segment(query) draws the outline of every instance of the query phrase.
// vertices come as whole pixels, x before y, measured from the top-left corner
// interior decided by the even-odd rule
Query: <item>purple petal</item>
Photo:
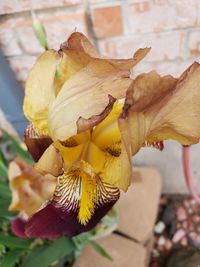
[[[26,234],[25,233],[25,226],[27,222],[27,221],[19,217],[15,218],[12,222],[11,227],[13,233],[17,236],[21,238],[27,238]]]
[[[77,220],[78,213],[71,213],[60,207],[56,207],[52,201],[44,208],[32,216],[26,225],[25,230],[27,236],[30,237],[48,238],[49,237],[54,238],[63,235],[69,236],[71,237],[90,230],[97,225],[97,224],[106,213],[112,208],[116,201],[112,201],[102,206],[97,208],[93,216],[86,226],[79,223],[78,218]]]
[[[52,143],[52,139],[48,138],[49,137],[39,138],[26,138],[25,136],[24,141],[26,145],[28,150],[32,156],[35,162],[37,162],[40,158],[44,152]]]

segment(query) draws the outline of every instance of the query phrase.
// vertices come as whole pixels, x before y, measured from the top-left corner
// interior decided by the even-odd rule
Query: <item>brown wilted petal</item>
[[[77,131],[78,133],[83,132],[87,130],[91,129],[103,120],[111,111],[116,100],[115,98],[114,98],[110,95],[108,95],[109,101],[108,105],[105,108],[99,115],[94,115],[87,119],[80,117],[77,122]]]
[[[133,155],[142,147],[145,141],[150,143],[157,142],[168,139],[178,140],[183,146],[199,142],[200,135],[200,65],[195,62],[185,71],[178,81],[170,76],[161,77],[157,74],[155,72],[141,75],[134,80],[128,91],[127,95],[125,108],[119,121],[120,128],[123,134],[127,138],[123,138],[127,144],[131,144]]]

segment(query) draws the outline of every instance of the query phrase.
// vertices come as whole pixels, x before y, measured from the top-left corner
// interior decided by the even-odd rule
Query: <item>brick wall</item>
[[[35,10],[46,29],[50,47],[58,49],[60,44],[75,28],[87,34],[96,45],[102,54],[115,58],[124,57],[131,57],[133,53],[138,47],[151,46],[152,48],[151,53],[146,57],[144,61],[137,66],[135,73],[156,69],[160,74],[169,73],[177,76],[193,61],[199,59],[200,51],[200,0],[107,0],[89,0],[85,1],[77,0],[0,0],[0,46],[4,53],[7,57],[18,78],[22,82],[26,80],[27,74],[35,59],[42,51],[42,49],[35,36],[31,25],[30,10],[31,8]]]

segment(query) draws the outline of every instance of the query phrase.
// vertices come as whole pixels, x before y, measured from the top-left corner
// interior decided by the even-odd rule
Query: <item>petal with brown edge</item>
[[[77,133],[77,127],[76,123],[80,116],[87,119],[94,115],[101,113],[107,107],[107,97],[109,94],[116,98],[123,98],[127,89],[130,85],[132,80],[128,78],[130,74],[125,71],[120,71],[107,62],[96,60],[91,63],[80,71],[67,80],[58,94],[55,100],[49,108],[48,126],[53,139],[57,139],[63,141]]]
[[[83,52],[89,56],[94,59],[96,58],[109,61],[112,65],[122,70],[129,70],[132,68],[147,55],[150,50],[150,48],[141,48],[136,51],[133,56],[133,58],[125,59],[110,59],[100,55],[96,50],[95,48],[85,35],[79,32],[73,32],[69,37],[67,41],[62,44],[61,43],[61,48],[64,52],[69,51],[74,51],[78,52],[82,51]]]
[[[116,100],[115,98],[114,98],[110,95],[108,95],[109,101],[108,105],[105,108],[99,115],[94,115],[87,119],[83,118],[84,117],[79,117],[78,121],[77,122],[77,132],[83,132],[87,130],[91,129],[101,122],[102,120],[106,118],[111,111]]]
[[[185,71],[178,81],[171,79],[166,76],[159,79],[152,79],[152,73],[142,75],[135,80],[132,87],[127,95],[126,105],[119,121],[120,128],[124,139],[126,143],[126,146],[131,145],[133,156],[141,147],[146,141],[151,143],[168,139],[172,139],[177,141],[184,145],[194,144],[198,142],[200,137],[200,66],[198,63],[194,63]]]

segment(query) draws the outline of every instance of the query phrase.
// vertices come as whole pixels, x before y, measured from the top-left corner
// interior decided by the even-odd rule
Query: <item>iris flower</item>
[[[137,153],[143,146],[150,145],[163,149],[163,140],[173,139],[185,145],[197,143],[200,137],[200,66],[195,61],[177,80],[169,75],[161,77],[154,71],[139,75],[134,79],[130,79],[130,70],[149,52],[149,48],[139,49],[131,59],[121,60],[107,59],[100,56],[89,41],[83,34],[75,32],[61,46],[59,51],[49,50],[45,52],[38,58],[29,75],[25,89],[24,112],[31,124],[27,128],[25,134],[25,141],[29,150],[36,162],[34,168],[44,177],[51,175],[56,181],[56,185],[38,209],[31,213],[23,222],[23,227],[19,227],[19,219],[13,223],[13,229],[17,235],[21,229],[26,237],[56,237],[60,235],[73,236],[90,229],[96,225],[105,214],[109,211],[119,198],[121,189],[126,192],[130,184],[132,171],[131,157]]]

